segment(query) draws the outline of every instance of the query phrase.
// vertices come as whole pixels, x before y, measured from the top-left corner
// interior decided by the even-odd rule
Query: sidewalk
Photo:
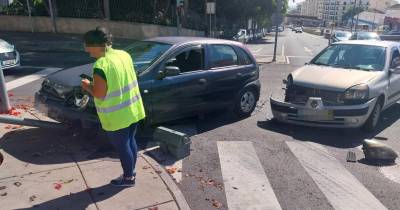
[[[72,34],[50,33],[37,32],[33,33],[29,32],[12,32],[0,31],[0,39],[3,39],[10,43],[14,45],[18,51],[25,52],[84,52],[83,43],[83,35]],[[113,38],[113,46],[120,49],[124,48],[136,40],[131,39]]]
[[[122,172],[119,160],[113,152],[107,154],[103,153],[96,154],[98,147],[104,145],[99,139],[85,139],[81,136],[71,136],[69,132],[48,129],[13,126],[0,124],[0,151],[4,157],[4,161],[0,166],[0,205],[3,210],[14,209],[101,209],[105,210],[138,209],[161,209],[172,210],[189,208],[181,193],[167,172],[148,156],[141,154],[138,159],[137,166],[137,178],[135,187],[127,188],[119,188],[109,185],[110,180],[119,176]],[[22,116],[29,118],[34,118],[35,112],[22,112]]]

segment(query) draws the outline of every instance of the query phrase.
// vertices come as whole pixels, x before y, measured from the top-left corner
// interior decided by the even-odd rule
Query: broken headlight
[[[74,96],[74,105],[79,108],[83,109],[86,108],[90,100],[90,96],[88,94],[82,93],[75,93]]]
[[[364,100],[368,99],[369,95],[369,88],[367,84],[361,84],[352,87],[348,89],[344,92],[344,100]]]

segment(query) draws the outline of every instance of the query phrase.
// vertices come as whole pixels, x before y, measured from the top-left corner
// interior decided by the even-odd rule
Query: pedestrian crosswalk
[[[41,79],[52,73],[54,73],[61,70],[63,68],[46,68],[42,70],[26,76],[22,77],[6,83],[6,89],[9,91],[34,81]]]
[[[227,201],[227,209],[238,210],[269,210],[282,209],[281,205],[278,200],[255,150],[252,142],[248,141],[218,141],[217,144],[223,181],[225,189],[225,194]],[[303,168],[312,179],[329,203],[334,209],[353,210],[380,210],[387,209],[377,198],[324,147],[316,143],[308,142],[287,141],[286,144],[289,150],[300,163]]]

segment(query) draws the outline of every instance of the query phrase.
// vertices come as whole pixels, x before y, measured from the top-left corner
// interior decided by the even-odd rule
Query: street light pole
[[[274,52],[272,61],[275,62],[276,60],[277,43],[278,41],[278,30],[279,14],[281,13],[281,9],[282,5],[281,6],[282,0],[277,0],[276,15],[275,31],[275,35]]]
[[[354,22],[354,17],[355,7],[357,3],[357,0],[354,0],[354,5],[352,10],[352,14],[351,12],[352,16],[351,30],[351,34],[353,32]]]
[[[0,62],[0,114],[9,112],[11,108],[7,92],[6,88],[6,84],[5,81],[2,66]]]

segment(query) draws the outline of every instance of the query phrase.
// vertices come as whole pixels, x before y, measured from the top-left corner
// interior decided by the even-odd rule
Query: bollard
[[[162,127],[158,127],[155,131],[153,136],[154,140],[155,141],[160,142],[160,147],[162,151],[166,152],[179,159],[183,159],[185,157],[190,155],[190,151],[191,139],[185,134],[168,128]]]
[[[1,63],[1,60],[0,62],[0,114],[3,113],[8,113],[11,109],[11,108],[7,92],[6,88],[6,84],[5,80]]]

